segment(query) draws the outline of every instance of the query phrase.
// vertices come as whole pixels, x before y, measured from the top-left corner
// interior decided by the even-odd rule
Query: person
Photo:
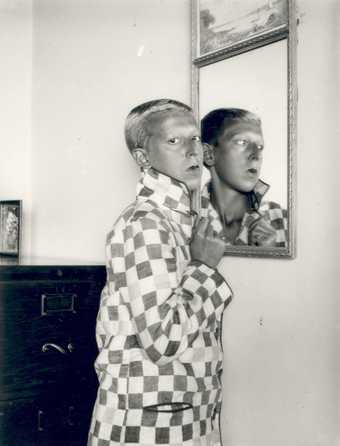
[[[191,107],[170,99],[159,99],[144,103],[134,108],[127,117],[125,128],[126,143],[133,157],[142,170],[142,177],[137,187],[137,200],[121,214],[107,238],[107,281],[102,293],[96,328],[96,333],[99,352],[95,365],[99,380],[99,387],[91,422],[88,446],[139,445],[220,445],[218,421],[221,405],[221,375],[222,367],[221,322],[222,314],[232,297],[231,289],[216,268],[224,252],[224,242],[214,233],[208,217],[200,218],[199,209],[193,210],[193,200],[200,187],[203,162],[203,153],[198,128]]]
[[[272,201],[262,201],[270,186],[260,179],[263,156],[264,142],[261,121],[257,115],[249,111],[236,108],[221,108],[210,111],[201,121],[201,132],[204,151],[204,161],[211,174],[210,196],[212,205],[221,218],[224,236],[227,245],[245,245],[267,247],[287,247],[287,211],[278,204]]]

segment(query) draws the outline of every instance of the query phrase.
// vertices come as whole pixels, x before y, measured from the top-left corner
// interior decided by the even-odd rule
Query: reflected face
[[[215,157],[215,169],[219,177],[222,181],[233,189],[243,193],[252,191],[259,179],[262,165],[262,160],[264,144],[261,126],[249,123],[238,123],[227,128],[219,139],[214,151]]]
[[[186,184],[189,190],[194,190],[200,187],[203,159],[203,152],[200,137],[200,133],[195,120],[190,113],[178,111],[174,111],[164,114],[160,113],[151,119],[148,125],[148,134],[144,146],[147,152],[149,161],[152,167],[161,172]]]

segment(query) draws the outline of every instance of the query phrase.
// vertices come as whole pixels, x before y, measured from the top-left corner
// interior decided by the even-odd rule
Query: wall
[[[339,308],[336,278],[339,273],[338,197],[339,179],[337,168],[339,160],[338,140],[339,92],[339,3],[335,0],[300,0],[301,23],[299,29],[299,95],[297,255],[296,260],[279,260],[224,258],[220,269],[231,283],[235,293],[235,299],[226,313],[224,332],[225,358],[223,428],[224,445],[233,446],[339,446]],[[33,79],[33,166],[32,183],[34,216],[33,227],[33,252],[50,256],[102,260],[105,233],[122,208],[133,196],[137,171],[125,151],[122,135],[123,119],[132,105],[152,97],[169,96],[185,101],[190,98],[189,21],[189,0],[162,0],[150,0],[34,0]],[[1,134],[1,147],[7,147],[8,159],[15,156],[10,169],[19,169],[24,196],[30,196],[26,164],[17,162],[29,148],[29,83],[25,74],[29,69],[29,37],[29,17],[24,25],[10,29],[9,37],[12,50],[2,44],[1,50],[11,65],[5,73],[6,88],[1,89],[1,97],[7,97],[4,121],[12,130]],[[0,164],[2,190],[9,187],[7,196],[19,186]],[[8,25],[19,23],[20,16],[8,16],[5,21]]]
[[[224,336],[225,345],[224,434],[225,444],[235,446],[334,446],[340,444],[339,431],[339,293],[336,279],[339,275],[339,232],[337,228],[339,219],[339,176],[338,172],[339,160],[338,138],[339,130],[339,1],[304,0],[299,2],[301,21],[299,28],[298,63],[299,102],[298,111],[298,151],[297,256],[296,260],[224,259],[222,272],[229,278],[235,293],[235,299],[225,317]]]
[[[31,110],[32,76],[32,0],[0,0],[0,120],[1,124],[0,139],[0,200],[23,200],[23,224],[25,228],[22,243],[23,253],[30,252],[31,184],[30,170],[31,150]]]
[[[34,13],[33,162],[33,194],[34,200],[33,251],[35,255],[57,258],[67,257],[86,260],[103,261],[105,236],[115,219],[126,205],[134,199],[138,172],[127,151],[123,137],[123,126],[126,115],[132,107],[143,101],[158,97],[170,97],[190,101],[189,12],[189,1],[175,0],[115,0],[34,0]]]

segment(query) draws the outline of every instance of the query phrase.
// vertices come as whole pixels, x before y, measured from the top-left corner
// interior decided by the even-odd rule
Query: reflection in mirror
[[[224,237],[226,241],[226,254],[272,257],[293,257],[293,243],[292,150],[295,129],[294,120],[294,104],[292,100],[293,82],[290,70],[292,57],[288,37],[273,43],[239,54],[235,57],[222,58],[193,62],[193,103],[201,123],[206,165],[211,173],[210,191],[212,204],[220,216],[223,226]]]
[[[268,193],[270,186],[260,178],[264,154],[264,140],[261,121],[257,115],[245,109],[233,108],[218,108],[209,112],[201,121],[202,139],[204,146],[205,164],[210,169],[211,177],[210,195],[212,204],[219,214],[223,225],[223,236],[227,245],[274,247],[287,247],[287,210],[275,201],[266,201],[265,197]]]
[[[214,153],[215,163],[210,168],[212,176],[212,199],[224,224],[224,232],[228,246],[249,246],[268,249],[287,247],[287,221],[286,217],[287,199],[287,41],[283,40],[235,57],[202,67],[200,73],[199,103],[200,107],[200,118],[206,117],[202,122],[202,134],[203,142],[209,143]],[[240,160],[235,160],[235,156],[239,156]]]

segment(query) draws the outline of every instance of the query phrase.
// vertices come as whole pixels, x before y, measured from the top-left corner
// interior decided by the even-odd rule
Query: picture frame
[[[285,246],[256,246],[248,244],[227,243],[224,255],[277,258],[294,258],[296,254],[296,145],[297,133],[297,79],[296,66],[297,24],[294,0],[288,0],[288,26],[285,32],[270,39],[257,40],[256,44],[243,43],[238,47],[229,48],[195,59],[197,44],[196,23],[197,13],[197,0],[192,1],[192,94],[191,103],[198,122],[212,110],[223,108],[237,108],[253,112],[261,119],[264,142],[263,160],[260,179],[269,184],[270,188],[264,199],[277,203],[287,214],[285,225]]]
[[[289,0],[192,0],[193,38],[195,42],[193,49],[193,60],[200,60],[223,57],[227,54],[238,53],[242,51],[261,46],[280,39],[288,34],[289,11]]]
[[[20,253],[21,235],[22,204],[22,200],[5,200],[0,202],[0,255],[3,256],[19,257]]]

